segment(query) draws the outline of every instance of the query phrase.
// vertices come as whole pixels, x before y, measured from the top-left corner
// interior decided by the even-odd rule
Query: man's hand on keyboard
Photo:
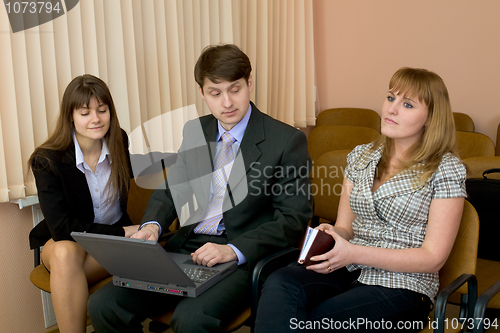
[[[211,267],[219,263],[225,263],[230,261],[237,260],[237,256],[233,249],[228,245],[223,245],[211,243],[206,243],[201,247],[193,253],[191,253],[192,258],[194,263],[205,266]]]

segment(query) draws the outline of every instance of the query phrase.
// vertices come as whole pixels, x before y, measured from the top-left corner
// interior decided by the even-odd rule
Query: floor
[[[500,332],[500,315],[497,311],[495,314],[498,318],[496,318],[496,322],[498,325],[498,327],[492,327],[484,332],[487,333]],[[453,305],[448,305],[447,312],[447,314],[451,315],[456,313],[457,315],[458,313],[458,307],[457,307]],[[234,332],[236,333],[250,333],[250,327],[244,326],[239,329]],[[144,329],[144,333],[151,333],[149,330],[149,324],[150,320],[149,319],[144,322],[143,323]],[[87,329],[86,333],[93,333],[94,331],[93,327],[90,324],[87,328]],[[174,333],[174,331],[170,328],[161,333]],[[59,333],[59,330],[55,329],[56,330],[48,331],[51,333]]]

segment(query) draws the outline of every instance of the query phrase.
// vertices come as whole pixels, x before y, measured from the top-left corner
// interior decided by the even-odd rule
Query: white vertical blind
[[[314,56],[312,12],[312,0],[122,0],[82,0],[70,11],[54,20],[22,32],[12,33],[6,11],[0,10],[0,95],[2,102],[0,116],[0,202],[36,194],[33,176],[28,174],[27,161],[34,149],[43,142],[54,129],[63,92],[73,77],[87,73],[96,75],[108,83],[115,102],[121,126],[131,135],[131,153],[145,153],[150,151],[173,152],[180,146],[183,125],[187,120],[210,113],[200,96],[193,74],[194,65],[203,48],[212,44],[233,43],[241,47],[251,58],[255,88],[252,98],[263,112],[296,127],[315,125]]]

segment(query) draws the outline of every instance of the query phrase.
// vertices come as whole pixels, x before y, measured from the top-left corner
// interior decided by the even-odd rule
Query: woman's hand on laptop
[[[132,226],[127,226],[123,227],[125,231],[125,237],[130,237],[137,232],[139,225],[130,225]]]
[[[150,224],[146,225],[138,231],[130,236],[130,238],[145,239],[147,240],[158,241],[158,237],[159,228],[157,225],[153,224]]]
[[[229,245],[225,245],[210,243],[206,243],[193,253],[191,255],[195,264],[211,267],[217,264],[221,263],[225,263],[230,261],[237,260],[237,256],[233,249]]]

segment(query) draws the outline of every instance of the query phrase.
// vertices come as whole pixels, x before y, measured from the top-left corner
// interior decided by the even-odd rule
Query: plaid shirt
[[[353,244],[381,248],[399,249],[420,247],[425,239],[430,204],[432,199],[460,197],[466,197],[465,183],[466,169],[457,157],[450,153],[446,154],[442,159],[438,168],[425,184],[419,188],[415,188],[412,180],[418,173],[414,170],[406,170],[389,179],[372,194],[372,188],[377,166],[381,157],[382,151],[381,147],[370,153],[371,144],[357,146],[347,157],[348,165],[345,170],[346,176],[354,185],[350,198],[350,206],[356,217],[353,223],[354,237],[349,241]],[[406,289],[425,294],[433,301],[437,293],[439,284],[439,273],[406,273],[394,272],[355,264],[347,265],[349,272],[361,268],[361,273],[358,281],[364,284]]]

